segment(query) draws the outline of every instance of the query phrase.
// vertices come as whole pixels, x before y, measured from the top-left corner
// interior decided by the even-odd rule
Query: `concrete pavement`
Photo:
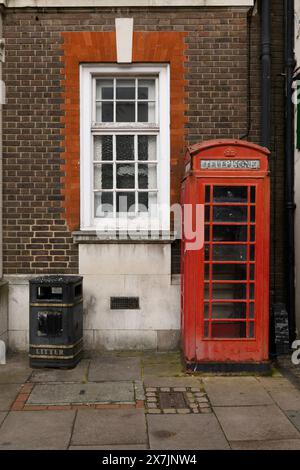
[[[128,449],[178,450],[191,449],[300,449],[300,391],[277,371],[272,377],[248,376],[187,375],[183,372],[179,353],[129,353],[108,353],[87,357],[73,370],[29,369],[27,356],[17,355],[9,356],[7,365],[0,367],[0,449]]]

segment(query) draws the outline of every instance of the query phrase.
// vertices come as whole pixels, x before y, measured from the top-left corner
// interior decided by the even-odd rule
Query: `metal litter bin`
[[[45,367],[72,368],[79,362],[82,356],[83,348],[83,311],[82,276],[48,276],[38,277],[30,280],[30,339],[29,358],[31,367]]]

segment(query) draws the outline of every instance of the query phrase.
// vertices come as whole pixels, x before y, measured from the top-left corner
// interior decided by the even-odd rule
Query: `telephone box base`
[[[271,363],[268,361],[264,362],[238,363],[230,363],[226,362],[222,363],[214,362],[185,362],[186,367],[186,371],[189,373],[199,372],[210,373],[240,373],[244,372],[266,374],[270,373],[271,369]]]

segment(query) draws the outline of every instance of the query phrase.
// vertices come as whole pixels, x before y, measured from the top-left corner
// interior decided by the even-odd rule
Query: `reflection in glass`
[[[227,283],[229,284],[212,284],[212,299],[217,300],[247,300],[247,288],[246,284],[233,284]],[[209,299],[209,284],[205,284],[205,299]]]
[[[139,189],[156,189],[157,184],[156,177],[156,165],[146,164],[139,164],[138,167],[138,185]]]
[[[213,241],[236,242],[234,241],[245,242],[247,241],[247,226],[214,226],[213,229]]]
[[[235,302],[233,303],[226,302],[222,303],[213,303],[212,306],[212,318],[215,319],[245,319],[246,317],[246,302]]]
[[[134,100],[135,98],[135,80],[121,79],[120,79],[116,81],[116,99],[119,100]]]
[[[134,160],[134,136],[132,135],[117,135],[116,138],[116,159],[119,160]]]
[[[149,79],[147,80],[143,79],[139,79],[138,82],[138,99],[147,100],[155,100],[155,80],[153,79]]]
[[[134,103],[126,102],[117,102],[116,105],[116,121],[119,122],[135,122],[135,105]]]
[[[139,135],[138,138],[138,159],[142,161],[151,160],[156,160],[156,136]]]
[[[94,189],[113,189],[113,165],[111,164],[106,164],[100,165],[98,164],[94,166]]]
[[[120,213],[134,212],[135,210],[135,193],[133,192],[121,192],[116,194],[117,200],[117,212]]]
[[[99,122],[112,122],[114,121],[113,114],[113,102],[97,102],[96,105],[96,121]]]
[[[96,82],[96,100],[105,100],[107,99],[112,100],[113,98],[113,80],[105,79],[97,79]]]

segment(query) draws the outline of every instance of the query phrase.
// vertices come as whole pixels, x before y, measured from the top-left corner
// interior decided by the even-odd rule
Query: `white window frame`
[[[170,231],[170,73],[168,64],[142,64],[138,65],[100,64],[81,64],[80,69],[80,196],[81,230],[100,230],[137,229],[142,230],[150,228],[163,231]],[[157,146],[157,177],[158,199],[158,217],[150,217],[148,213],[142,213],[135,217],[130,216],[126,218],[117,219],[113,217],[95,218],[93,212],[93,125],[94,103],[94,92],[93,85],[95,77],[104,78],[109,76],[132,77],[138,76],[142,78],[151,76],[158,78],[158,99],[157,103],[158,121],[158,126],[152,130],[152,134],[158,131]],[[120,133],[129,134],[130,130],[135,133],[147,134],[151,135],[151,130],[147,124],[143,123],[136,124],[132,123],[132,127],[122,123],[114,124],[104,123],[97,127],[102,134]]]

